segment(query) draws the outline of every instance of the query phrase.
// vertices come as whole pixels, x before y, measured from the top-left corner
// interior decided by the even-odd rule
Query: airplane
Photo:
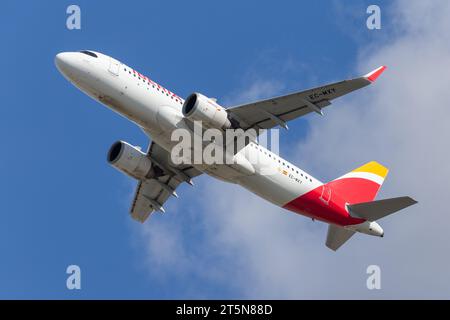
[[[174,164],[170,155],[176,141],[171,141],[171,132],[180,128],[192,131],[192,122],[201,121],[208,126],[224,131],[230,129],[255,129],[259,132],[280,126],[287,129],[287,122],[311,113],[323,114],[323,109],[331,104],[334,99],[374,83],[387,67],[382,66],[363,76],[285,95],[225,108],[217,103],[216,99],[207,97],[199,93],[193,93],[185,100],[127,65],[112,57],[92,50],[84,50],[76,52],[60,52],[55,57],[56,67],[68,81],[92,98],[133,122],[143,130],[151,140],[146,152],[126,141],[117,141],[109,149],[107,159],[110,164],[123,173],[137,180],[137,186],[130,210],[131,217],[143,224],[154,211],[165,212],[163,205],[170,196],[179,197],[175,190],[183,182],[193,185],[192,179],[202,174],[206,174],[224,181],[237,184],[276,205],[296,213],[329,224],[325,246],[335,251],[357,232],[373,236],[384,237],[384,231],[376,221],[418,202],[407,196],[378,200],[374,200],[388,173],[388,169],[375,161],[369,162],[329,182],[324,183],[262,146],[256,137],[240,148],[233,149],[232,157],[237,161],[230,164]],[[251,163],[248,159],[256,154],[265,159],[275,171],[265,175],[257,163]]]

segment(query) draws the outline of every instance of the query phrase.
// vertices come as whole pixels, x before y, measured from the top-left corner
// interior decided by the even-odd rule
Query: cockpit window
[[[98,58],[98,56],[94,53],[90,51],[84,50],[79,52],[93,57]]]

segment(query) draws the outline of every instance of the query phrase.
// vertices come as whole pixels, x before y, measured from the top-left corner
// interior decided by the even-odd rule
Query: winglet
[[[384,71],[387,67],[386,66],[382,66],[365,75],[364,78],[365,78],[371,82],[375,82],[375,81]]]

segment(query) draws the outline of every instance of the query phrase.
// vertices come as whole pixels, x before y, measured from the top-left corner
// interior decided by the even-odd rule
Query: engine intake
[[[117,169],[122,172],[136,179],[141,180],[148,178],[154,177],[154,172],[151,160],[147,156],[147,155],[137,148],[124,141],[116,141],[110,148],[108,152],[107,159],[110,164]]]
[[[219,105],[213,100],[199,93],[193,93],[186,99],[183,105],[182,110],[183,115],[188,119],[194,121],[202,121],[203,126],[208,128],[227,129],[231,127],[231,123],[228,118],[228,114],[225,108]]]

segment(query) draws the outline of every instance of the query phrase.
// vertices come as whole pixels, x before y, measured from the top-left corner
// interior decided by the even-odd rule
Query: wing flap
[[[140,181],[137,187],[130,211],[132,218],[142,223],[148,218],[150,214],[156,210],[164,212],[163,203],[169,198],[170,194],[167,190],[163,189],[161,185],[154,179],[148,179],[150,180]]]
[[[145,181],[140,181],[137,186],[134,198],[131,205],[130,214],[134,220],[138,221],[142,223],[146,221],[146,220],[154,210],[151,205],[149,201],[143,195],[151,193],[151,188],[147,185]]]

